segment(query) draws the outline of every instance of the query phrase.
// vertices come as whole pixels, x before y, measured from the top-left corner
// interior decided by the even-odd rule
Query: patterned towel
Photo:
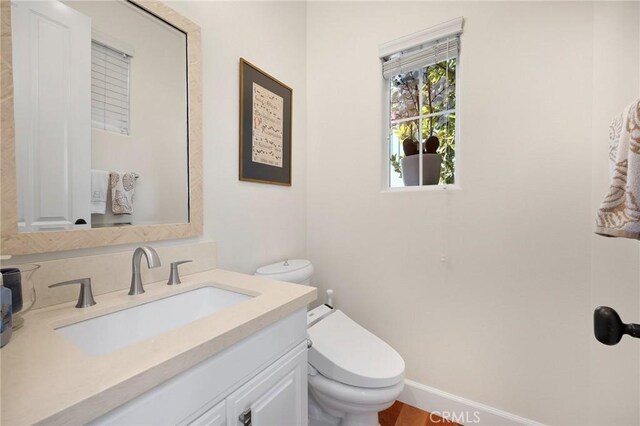
[[[610,127],[610,145],[609,150],[611,183],[610,188],[598,212],[596,220],[596,233],[605,236],[640,239],[640,99],[625,109],[612,123]]]
[[[135,188],[136,174],[132,172],[111,172],[110,176],[112,203],[112,213],[117,215],[124,214],[133,214],[133,199]]]

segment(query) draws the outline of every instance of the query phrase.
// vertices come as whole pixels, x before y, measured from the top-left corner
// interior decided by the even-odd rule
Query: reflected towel
[[[91,169],[91,201],[90,210],[91,214],[106,214],[106,209],[109,179],[109,172],[101,170]]]
[[[136,174],[132,172],[111,172],[110,175],[111,183],[112,209],[112,213],[117,215],[124,214],[133,214],[133,199],[135,188]]]
[[[611,183],[610,188],[598,212],[596,220],[596,233],[605,236],[640,239],[640,99],[625,109],[612,123],[610,127],[610,141],[609,150]]]

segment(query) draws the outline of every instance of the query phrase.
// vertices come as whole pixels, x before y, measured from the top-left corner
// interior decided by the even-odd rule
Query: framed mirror
[[[159,1],[137,0],[74,1],[58,0],[37,1],[14,0],[2,2],[0,8],[1,68],[0,72],[1,108],[1,252],[6,256],[196,236],[202,234],[202,165],[200,28]]]

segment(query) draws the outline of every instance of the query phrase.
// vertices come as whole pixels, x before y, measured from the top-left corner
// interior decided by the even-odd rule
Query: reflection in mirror
[[[187,71],[186,34],[131,3],[122,1],[14,1],[12,5],[13,66],[15,104],[17,185],[18,193],[18,227],[21,232],[189,222]]]

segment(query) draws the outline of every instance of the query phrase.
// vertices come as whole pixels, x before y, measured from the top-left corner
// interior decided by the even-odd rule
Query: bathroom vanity
[[[144,286],[146,293],[131,297],[123,290],[96,297],[97,305],[77,310],[72,302],[32,311],[26,317],[25,326],[2,351],[2,379],[4,391],[2,395],[2,424],[200,424],[214,425],[307,424],[307,350],[306,305],[315,299],[316,289],[215,269],[186,276],[180,285],[167,287],[165,280]],[[216,311],[206,306],[210,291],[212,300],[220,299],[223,292],[236,294],[236,300]],[[152,326],[145,315],[155,315],[159,323],[176,315],[176,327]],[[167,305],[173,298],[197,313],[188,313]],[[133,332],[117,331],[121,321],[126,321]],[[159,304],[165,304],[161,317],[152,310]],[[99,332],[103,324],[110,324],[108,332]],[[178,319],[191,314],[183,325]]]

